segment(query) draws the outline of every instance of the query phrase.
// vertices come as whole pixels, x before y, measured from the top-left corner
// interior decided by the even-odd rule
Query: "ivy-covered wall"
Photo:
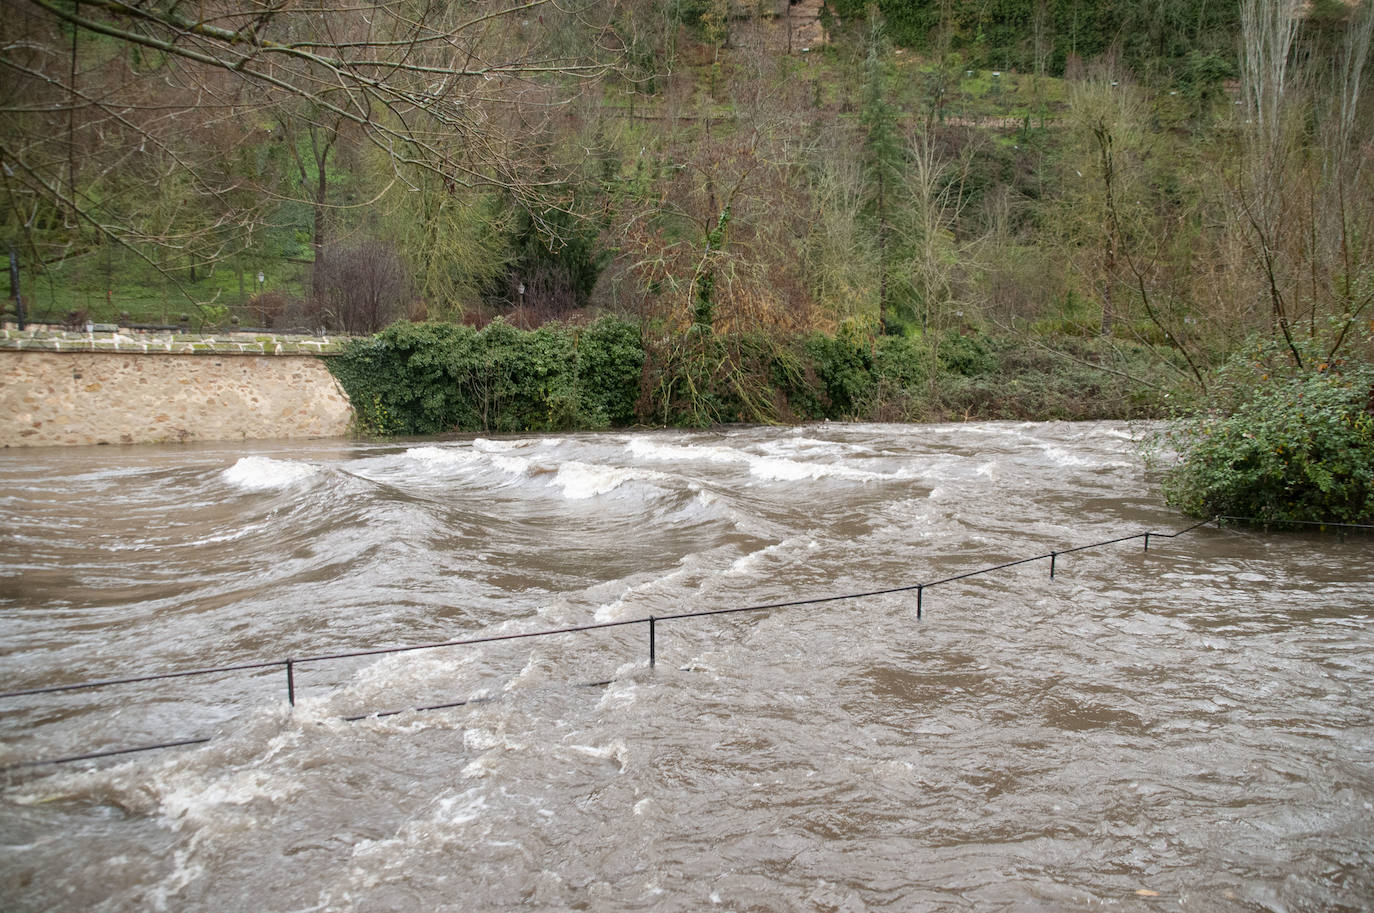
[[[529,431],[623,426],[634,422],[644,355],[637,326],[608,317],[584,328],[549,325],[533,331],[520,331],[499,320],[482,329],[443,323],[397,323],[372,338],[353,341],[328,364],[355,404],[360,430],[375,434],[432,434],[454,430]]]

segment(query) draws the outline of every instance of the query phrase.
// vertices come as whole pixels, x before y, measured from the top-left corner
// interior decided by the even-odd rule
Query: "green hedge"
[[[634,419],[644,355],[636,325],[608,317],[587,327],[548,325],[527,333],[498,320],[481,330],[444,323],[397,323],[372,338],[357,341],[327,363],[354,404],[359,430],[372,435],[431,434],[459,430],[504,431],[550,431],[629,424]]]

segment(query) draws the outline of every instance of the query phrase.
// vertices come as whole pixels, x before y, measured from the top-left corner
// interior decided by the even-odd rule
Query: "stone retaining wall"
[[[47,334],[36,342],[32,334],[21,338],[11,333],[0,341],[0,447],[341,436],[348,432],[353,414],[347,398],[319,356],[289,353],[273,341],[174,336],[170,352],[166,340],[131,337],[95,346],[94,334]],[[309,352],[308,340],[289,340],[293,352]]]

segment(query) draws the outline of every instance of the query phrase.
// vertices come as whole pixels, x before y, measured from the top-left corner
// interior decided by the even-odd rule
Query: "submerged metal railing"
[[[1147,531],[1066,548],[932,580],[868,591],[736,607],[659,615],[551,629],[468,638],[429,643],[378,648],[226,665],[215,667],[55,685],[0,693],[0,700],[133,684],[275,668],[284,672],[288,705],[296,706],[296,672],[299,666],[341,660],[563,635],[647,624],[649,667],[657,665],[657,627],[660,623],[743,613],[769,611],[912,592],[916,594],[916,620],[924,618],[924,590],[1029,563],[1048,560],[1050,579],[1055,577],[1057,561],[1061,556],[1141,539],[1146,552],[1152,539],[1173,539],[1213,523],[1237,522],[1264,525],[1261,519],[1224,516],[1216,516],[1171,533]],[[0,767],[0,772],[30,767],[89,760],[209,742],[209,736],[56,758],[25,761]],[[479,698],[427,706],[374,712],[341,718],[349,721],[460,707],[485,699]],[[1313,526],[1325,529],[1374,531],[1374,525],[1290,521],[1287,525]],[[609,681],[585,683],[590,686],[608,685]]]

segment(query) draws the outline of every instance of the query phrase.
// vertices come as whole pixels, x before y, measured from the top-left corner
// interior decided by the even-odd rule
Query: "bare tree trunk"
[[[1102,170],[1106,217],[1103,226],[1106,235],[1103,256],[1104,279],[1102,293],[1101,335],[1105,337],[1112,334],[1114,315],[1113,295],[1117,272],[1117,253],[1119,238],[1118,221],[1115,217],[1114,183],[1115,173],[1112,133],[1102,121],[1092,128],[1099,147],[1099,162]]]
[[[1292,334],[1290,316],[1281,289],[1282,279],[1278,257],[1283,226],[1285,190],[1283,186],[1289,158],[1282,127],[1289,87],[1288,68],[1293,43],[1300,23],[1300,0],[1241,0],[1242,49],[1241,60],[1242,87],[1248,118],[1244,135],[1247,148],[1241,181],[1242,206],[1253,234],[1253,246],[1259,255],[1270,297],[1273,331],[1281,336],[1296,365],[1304,364]]]
[[[69,91],[69,105],[67,123],[67,175],[68,197],[71,202],[72,211],[68,213],[74,227],[78,223],[79,217],[77,210],[77,172],[75,142],[75,122],[78,92],[77,86],[78,64],[78,41],[80,29],[73,27],[70,54]],[[74,5],[75,14],[80,16],[80,2]]]
[[[879,291],[879,326],[886,332],[889,297],[889,256],[890,224],[888,218],[887,183],[881,169],[878,174],[877,198],[876,202],[879,221],[877,236],[880,286]]]
[[[1279,142],[1281,125],[1281,110],[1285,96],[1290,52],[1299,27],[1301,0],[1241,0],[1242,48],[1241,64],[1243,93],[1249,115],[1266,148],[1272,152]]]
[[[1034,76],[1041,77],[1045,75],[1045,65],[1049,52],[1048,35],[1048,15],[1047,0],[1037,0],[1034,10],[1032,23],[1033,39]]]
[[[326,205],[328,189],[327,173],[325,168],[328,152],[327,147],[323,156],[317,159],[319,165],[314,196],[312,246],[315,263],[319,264],[322,260],[326,238]],[[312,295],[319,301],[323,293],[322,275],[320,270],[314,269],[312,273]]]

